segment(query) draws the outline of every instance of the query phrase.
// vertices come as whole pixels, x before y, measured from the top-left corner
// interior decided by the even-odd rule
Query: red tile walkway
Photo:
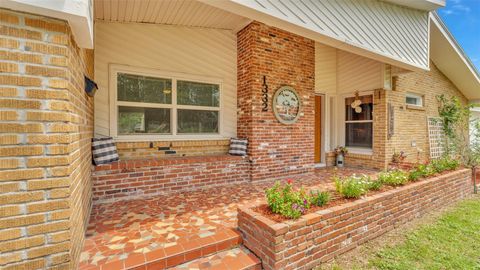
[[[240,235],[235,229],[237,225],[237,206],[264,201],[264,190],[272,185],[274,181],[252,182],[159,196],[146,199],[115,202],[110,204],[97,205],[93,207],[85,244],[80,261],[80,269],[127,269],[148,263],[152,264],[152,268],[160,269],[181,264],[199,257],[204,257],[233,247],[241,243]],[[296,186],[304,186],[309,189],[314,188],[325,190],[333,190],[334,186],[332,181],[333,169],[317,169],[313,174],[293,177]],[[372,173],[372,171],[346,168],[337,171],[339,175],[350,175],[356,173]]]

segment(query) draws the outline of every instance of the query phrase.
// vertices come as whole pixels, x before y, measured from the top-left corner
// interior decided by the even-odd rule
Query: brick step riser
[[[132,270],[156,270],[172,268],[181,264],[214,254],[220,252],[228,250],[242,244],[242,239],[238,236],[229,239],[212,244],[210,244],[189,250],[178,253],[171,256],[165,257],[158,260],[153,260],[142,265],[136,266],[126,266],[125,269]]]

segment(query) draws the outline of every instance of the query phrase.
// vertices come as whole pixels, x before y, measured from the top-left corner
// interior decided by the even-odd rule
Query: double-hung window
[[[165,76],[155,76],[126,72],[116,72],[116,95],[115,108],[117,121],[116,130],[117,136],[142,135],[167,135],[174,136],[204,134],[219,134],[220,112],[220,84],[216,83]]]
[[[373,135],[373,95],[365,95],[357,98],[351,97],[345,99],[345,146],[355,148],[372,149]],[[361,104],[357,106],[352,106],[358,104],[360,99]],[[357,100],[357,103],[353,102]]]

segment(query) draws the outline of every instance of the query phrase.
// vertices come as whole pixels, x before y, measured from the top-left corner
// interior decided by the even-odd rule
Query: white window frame
[[[423,107],[423,95],[407,92],[405,96],[405,104],[409,106]],[[415,98],[417,100],[417,104],[413,104],[407,103],[407,98]]]
[[[223,94],[223,80],[218,78],[162,71],[154,69],[128,66],[123,65],[111,64],[109,67],[110,118],[110,136],[117,141],[138,141],[173,140],[197,140],[220,139],[225,139],[223,128],[223,117],[224,112],[223,105]],[[118,73],[123,73],[142,76],[156,77],[164,79],[172,79],[172,104],[167,104],[117,101],[117,79]],[[171,109],[170,118],[170,126],[171,134],[152,134],[118,135],[118,106],[158,108],[167,108]],[[219,85],[220,96],[219,107],[200,106],[188,105],[178,105],[176,97],[177,93],[177,80],[193,81],[194,82],[215,84]],[[218,111],[218,133],[203,133],[187,134],[177,133],[177,109],[184,109]]]
[[[355,94],[350,94],[342,95],[339,101],[339,108],[340,112],[339,114],[341,118],[341,123],[339,133],[341,136],[341,141],[343,146],[346,146],[346,123],[372,123],[372,140],[373,140],[375,134],[375,130],[373,129],[373,125],[374,119],[373,121],[374,114],[371,120],[366,120],[348,121],[346,120],[345,105],[345,99],[355,97]],[[350,153],[359,154],[371,155],[373,152],[374,142],[372,141],[372,148],[360,147],[347,147]],[[371,95],[374,99],[374,92],[372,91],[359,92],[360,96],[367,96]],[[373,107],[373,115],[375,109]]]

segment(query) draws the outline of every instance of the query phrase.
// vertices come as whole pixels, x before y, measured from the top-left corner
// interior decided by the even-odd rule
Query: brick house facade
[[[202,27],[153,25],[96,22],[96,35],[105,39],[92,50],[79,47],[71,22],[28,13],[0,9],[0,152],[0,269],[74,269],[78,267],[91,205],[109,202],[149,197],[164,193],[185,192],[199,188],[287,177],[312,172],[316,165],[314,157],[316,98],[322,96],[324,108],[322,121],[333,123],[345,122],[337,112],[345,109],[345,95],[354,95],[355,90],[339,88],[327,93],[316,87],[316,67],[325,67],[316,60],[318,41],[256,20],[242,21],[241,27],[234,32],[221,29],[199,29]],[[207,70],[221,73],[222,104],[219,109],[222,133],[197,136],[153,136],[137,139],[115,138],[121,161],[106,165],[92,167],[91,137],[116,134],[114,116],[119,110],[110,106],[113,90],[109,66],[115,64],[167,74],[177,72],[178,76],[199,75],[212,79]],[[364,78],[374,77],[362,93],[370,93],[373,99],[372,146],[367,153],[354,151],[346,156],[346,166],[380,169],[387,167],[394,152],[406,151],[408,161],[429,160],[429,142],[426,118],[438,115],[435,97],[440,94],[459,97],[464,103],[471,99],[431,60],[429,71],[406,71],[395,74],[393,90],[383,86],[385,69],[393,65],[376,59],[374,63],[366,57],[325,45],[336,55],[332,59],[340,62],[340,55],[354,55],[358,62],[342,66],[336,62],[330,66],[337,84],[343,78],[340,67],[349,69],[347,75],[355,71],[358,78],[349,78],[349,85],[364,85]],[[274,116],[271,101],[276,90],[285,85],[293,87],[299,94],[302,105],[300,120],[290,125],[281,124]],[[248,138],[248,157],[228,157],[229,137]],[[126,54],[115,50],[125,42],[124,37],[141,45],[135,59],[119,63],[115,61]],[[179,64],[168,62],[167,66],[140,66],[154,56],[148,48],[152,48],[178,59]],[[333,148],[346,142],[333,140],[329,144],[322,140],[322,165],[334,165]],[[84,75],[101,81],[99,91],[93,99],[84,92]],[[423,107],[415,108],[405,105],[406,93],[419,94],[423,99]],[[264,76],[269,90],[267,111],[262,111],[262,86]],[[338,126],[324,124],[321,131],[333,137],[341,137]],[[393,106],[394,116],[393,136],[388,136],[388,105]],[[175,38],[179,45],[157,40],[164,35]],[[217,51],[193,50],[202,46],[216,46]],[[355,70],[356,65],[372,64],[373,69]],[[136,40],[124,33],[137,33]],[[202,37],[206,38],[197,44],[194,39]]]
[[[93,51],[78,48],[66,22],[33,15],[0,10],[1,31],[0,74],[1,96],[0,153],[1,157],[0,186],[0,268],[5,269],[74,269],[79,259],[91,205],[91,157],[90,142],[93,135],[93,99],[87,96],[83,89],[84,75],[93,75]]]

